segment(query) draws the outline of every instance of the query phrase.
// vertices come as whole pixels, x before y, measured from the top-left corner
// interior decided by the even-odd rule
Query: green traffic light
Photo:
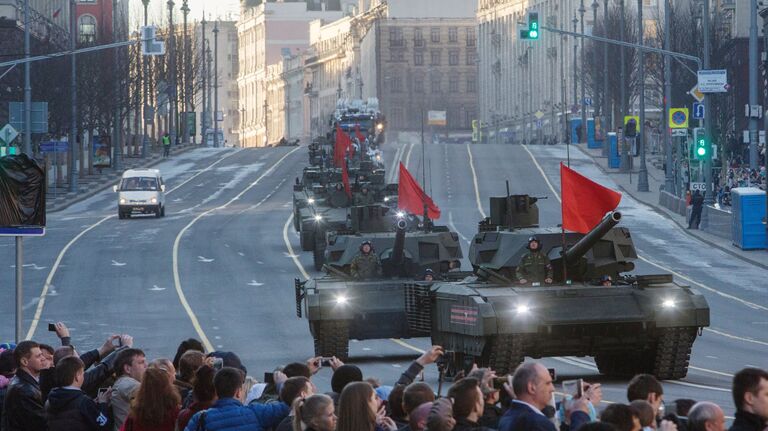
[[[538,37],[538,31],[536,30],[530,30],[529,33],[529,38],[532,39],[537,39]]]
[[[698,147],[697,150],[697,155],[700,156],[704,156],[706,153],[706,149],[703,147]]]

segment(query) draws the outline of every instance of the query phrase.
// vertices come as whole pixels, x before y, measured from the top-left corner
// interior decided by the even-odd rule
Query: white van
[[[128,217],[135,213],[146,214],[155,214],[156,218],[165,216],[165,185],[158,169],[132,169],[124,172],[119,185],[113,186],[113,191],[118,193],[118,215],[121,220]]]

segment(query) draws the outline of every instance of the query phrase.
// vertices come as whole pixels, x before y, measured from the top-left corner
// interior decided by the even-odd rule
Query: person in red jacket
[[[132,404],[130,414],[121,427],[121,431],[174,431],[181,404],[180,395],[173,385],[165,371],[155,368],[146,369],[137,394]]]

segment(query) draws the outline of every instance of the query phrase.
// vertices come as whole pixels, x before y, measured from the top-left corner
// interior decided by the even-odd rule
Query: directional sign
[[[45,236],[45,227],[33,226],[16,226],[10,227],[4,226],[0,228],[0,237],[13,236],[13,237],[20,236]]]
[[[699,89],[698,85],[695,85],[688,93],[688,94],[695,98],[698,102],[703,102],[705,96]]]
[[[39,148],[40,152],[45,153],[64,153],[68,151],[68,141],[48,141],[46,142],[41,142]]]
[[[702,120],[705,118],[705,105],[702,103],[695,103],[694,102],[692,111],[693,111],[692,115],[693,119]]]
[[[591,106],[592,104],[592,98],[590,97],[585,97],[584,100],[584,104],[588,106]]]
[[[691,182],[690,185],[690,190],[693,191],[706,191],[706,183],[702,182]]]
[[[10,144],[18,135],[18,133],[14,127],[7,123],[0,131],[0,141],[5,144]]]
[[[673,129],[680,129],[688,127],[688,119],[689,117],[687,108],[671,108],[669,114],[669,127]]]
[[[728,88],[727,77],[727,72],[724,68],[720,70],[699,70],[697,74],[698,76],[698,88],[703,93],[714,93],[727,92]]]

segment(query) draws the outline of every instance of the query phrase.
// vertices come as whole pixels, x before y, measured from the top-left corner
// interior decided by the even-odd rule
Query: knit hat
[[[223,367],[230,367],[239,369],[243,371],[247,376],[247,369],[242,363],[238,355],[233,352],[214,351],[208,354],[208,357],[221,358],[223,362]]]
[[[350,383],[363,381],[363,375],[361,370],[357,366],[344,364],[335,370],[332,377],[331,384],[333,392],[340,394],[346,385]]]
[[[427,430],[443,431],[443,430],[447,431],[452,429],[455,424],[455,420],[453,418],[452,401],[447,398],[438,398],[433,404],[427,420]]]

